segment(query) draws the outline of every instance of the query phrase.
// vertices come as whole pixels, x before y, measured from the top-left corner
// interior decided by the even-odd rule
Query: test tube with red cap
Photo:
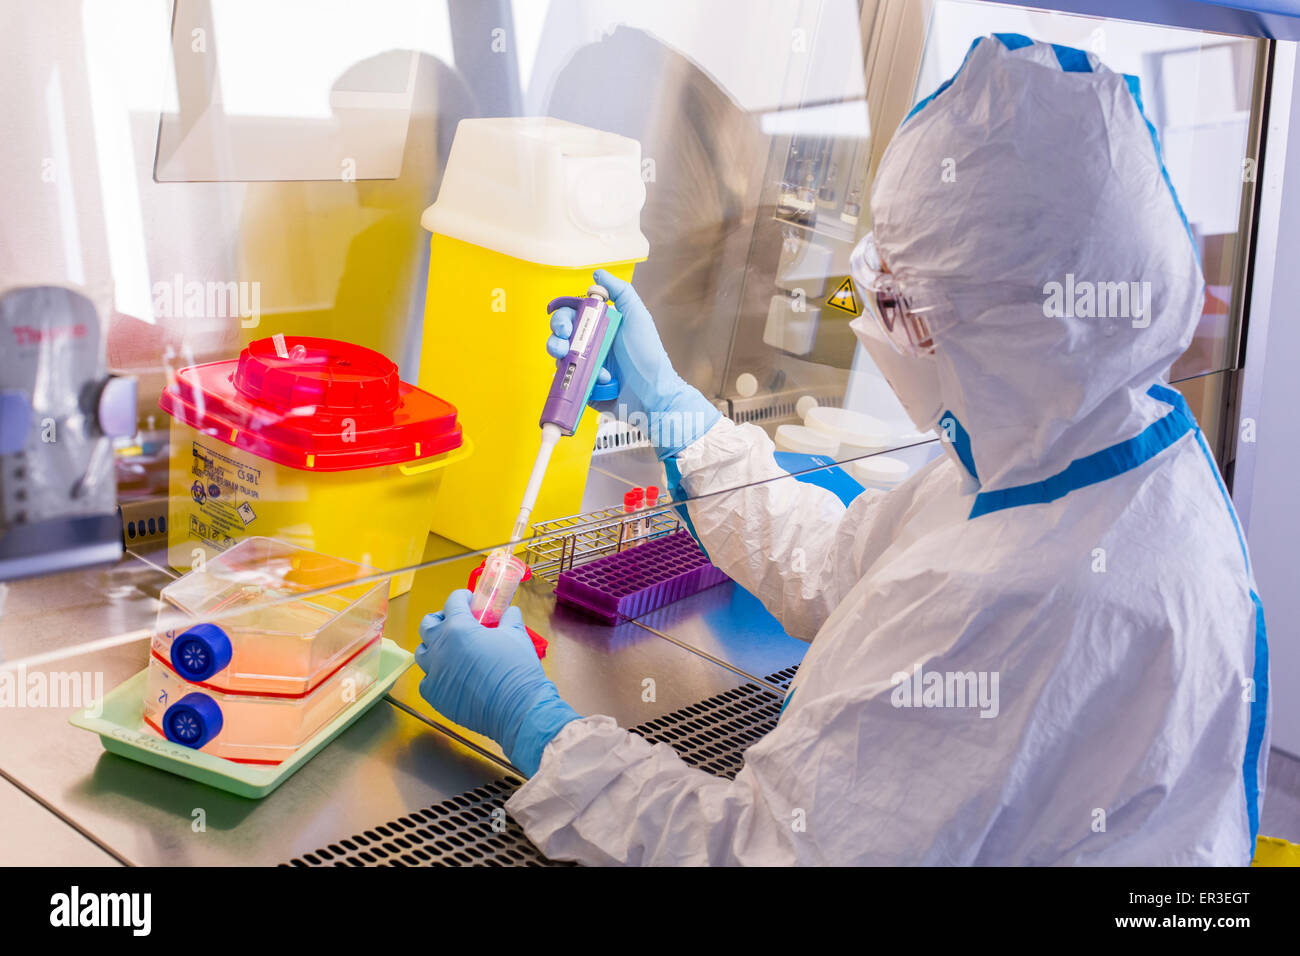
[[[644,508],[647,512],[651,512],[656,507],[659,495],[659,489],[655,486],[647,486],[644,490]],[[642,522],[642,537],[648,537],[653,530],[654,522],[654,516],[648,513]]]
[[[623,530],[621,536],[624,547],[631,546],[640,535],[640,522],[630,518],[643,507],[644,499],[644,489],[637,487],[625,492],[623,504],[624,517],[622,521]]]
[[[470,609],[472,616],[482,624],[489,627],[495,627],[513,600],[515,593],[527,570],[525,563],[505,548],[499,548],[490,553],[485,560],[484,568],[471,596]]]

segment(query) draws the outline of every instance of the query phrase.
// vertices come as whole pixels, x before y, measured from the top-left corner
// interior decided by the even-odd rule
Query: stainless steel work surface
[[[456,728],[433,711],[419,695],[420,670],[412,668],[383,700],[274,792],[260,801],[245,800],[105,752],[97,736],[68,725],[69,709],[24,707],[0,709],[0,770],[54,811],[39,807],[30,829],[55,842],[78,828],[100,845],[106,857],[137,864],[273,864],[502,779],[507,765],[495,743]],[[582,714],[607,713],[629,728],[734,689],[795,662],[802,645],[789,640],[754,601],[729,584],[654,613],[645,623],[626,622],[612,628],[556,604],[549,584],[535,580],[522,587],[516,600],[526,623],[550,642],[543,666],[565,698]],[[12,585],[4,650],[11,661],[138,629],[142,639],[30,667],[92,675],[106,691],[144,667],[158,590],[170,577],[131,558],[117,567],[68,576],[60,610],[43,618],[37,608],[49,582]],[[412,592],[391,602],[386,635],[410,650],[419,645],[419,620],[442,607],[451,590],[463,586],[480,558],[451,543],[431,537],[425,560],[453,559],[418,571]],[[18,629],[19,614],[32,628]]]
[[[0,605],[0,664],[11,664],[33,656],[72,651],[89,641],[146,630],[153,626],[157,612],[159,592],[175,575],[146,559],[129,554],[116,564],[9,582],[3,586],[4,593]]]
[[[0,779],[0,866],[117,866],[121,863],[66,822],[55,815],[31,797],[7,781]]]
[[[780,624],[753,595],[733,582],[729,581],[651,612],[638,619],[639,623],[671,640],[732,667],[755,679],[761,679],[800,663],[807,649],[807,643],[789,637]]]
[[[499,767],[387,702],[382,700],[273,793],[258,801],[241,798],[105,752],[97,735],[69,726],[67,709],[19,708],[0,710],[0,769],[87,832],[124,861],[140,864],[271,864],[418,807],[426,806],[501,776]],[[60,670],[101,674],[105,688],[111,688],[144,666],[147,645],[143,642],[57,663]]]
[[[526,624],[550,643],[542,665],[564,699],[583,715],[602,713],[613,717],[623,726],[631,726],[740,685],[748,679],[631,621],[611,627],[565,607],[557,607],[549,583],[534,579],[522,585],[515,600]],[[410,593],[391,602],[387,636],[413,651],[419,643],[419,625],[425,614],[442,608],[450,591],[465,587],[470,572],[482,558],[473,556],[419,570]],[[395,686],[390,695],[434,722],[445,723],[419,695],[420,670],[413,668]],[[455,547],[433,538],[425,560],[435,560]],[[500,750],[490,740],[461,731],[473,742],[498,755]]]

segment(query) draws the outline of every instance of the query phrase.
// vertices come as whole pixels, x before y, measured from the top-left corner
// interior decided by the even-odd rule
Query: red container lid
[[[637,510],[642,506],[644,494],[643,489],[638,487],[625,492],[624,497],[624,512]]]
[[[286,336],[279,338],[284,354],[277,350],[275,337],[250,342],[237,359],[194,366],[179,370],[176,382],[163,391],[159,406],[178,421],[268,461],[304,470],[331,472],[411,462],[457,449],[463,440],[454,405],[400,380],[396,364],[380,353],[358,345],[316,337]]]

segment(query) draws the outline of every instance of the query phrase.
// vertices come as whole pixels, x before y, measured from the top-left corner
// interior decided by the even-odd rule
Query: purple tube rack
[[[599,558],[560,574],[556,591],[558,601],[583,610],[613,625],[622,619],[635,617],[723,582],[728,576],[712,565],[687,530],[680,531],[633,546],[624,551]]]

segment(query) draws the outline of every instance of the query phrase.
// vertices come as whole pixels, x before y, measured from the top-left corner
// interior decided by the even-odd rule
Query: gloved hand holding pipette
[[[459,725],[497,741],[515,766],[528,776],[537,772],[545,746],[565,725],[581,716],[561,698],[553,682],[546,676],[517,607],[508,607],[496,628],[484,626],[475,619],[470,607],[470,592],[462,589],[452,592],[443,611],[426,615],[420,626],[421,643],[415,652],[415,663],[427,673],[420,683],[420,694],[440,713]]]
[[[571,338],[567,347],[557,356],[556,371],[545,399],[539,422],[541,430],[540,444],[521,501],[520,509],[509,539],[516,542],[524,535],[553,451],[560,438],[573,435],[602,374],[609,383],[607,370],[603,367],[622,320],[621,314],[609,305],[609,292],[601,285],[592,285],[584,297],[564,297],[553,300],[547,307],[548,313],[567,312]]]
[[[652,317],[631,284],[602,269],[594,273],[595,280],[609,292],[622,319],[599,380],[608,381],[611,374],[621,385],[620,400],[645,412],[650,420],[650,438],[661,460],[675,455],[699,437],[721,418],[721,414],[704,395],[684,381],[675,371],[661,342]],[[562,308],[551,314],[551,335],[547,342],[547,352],[559,359],[571,350],[575,312],[570,308]]]

